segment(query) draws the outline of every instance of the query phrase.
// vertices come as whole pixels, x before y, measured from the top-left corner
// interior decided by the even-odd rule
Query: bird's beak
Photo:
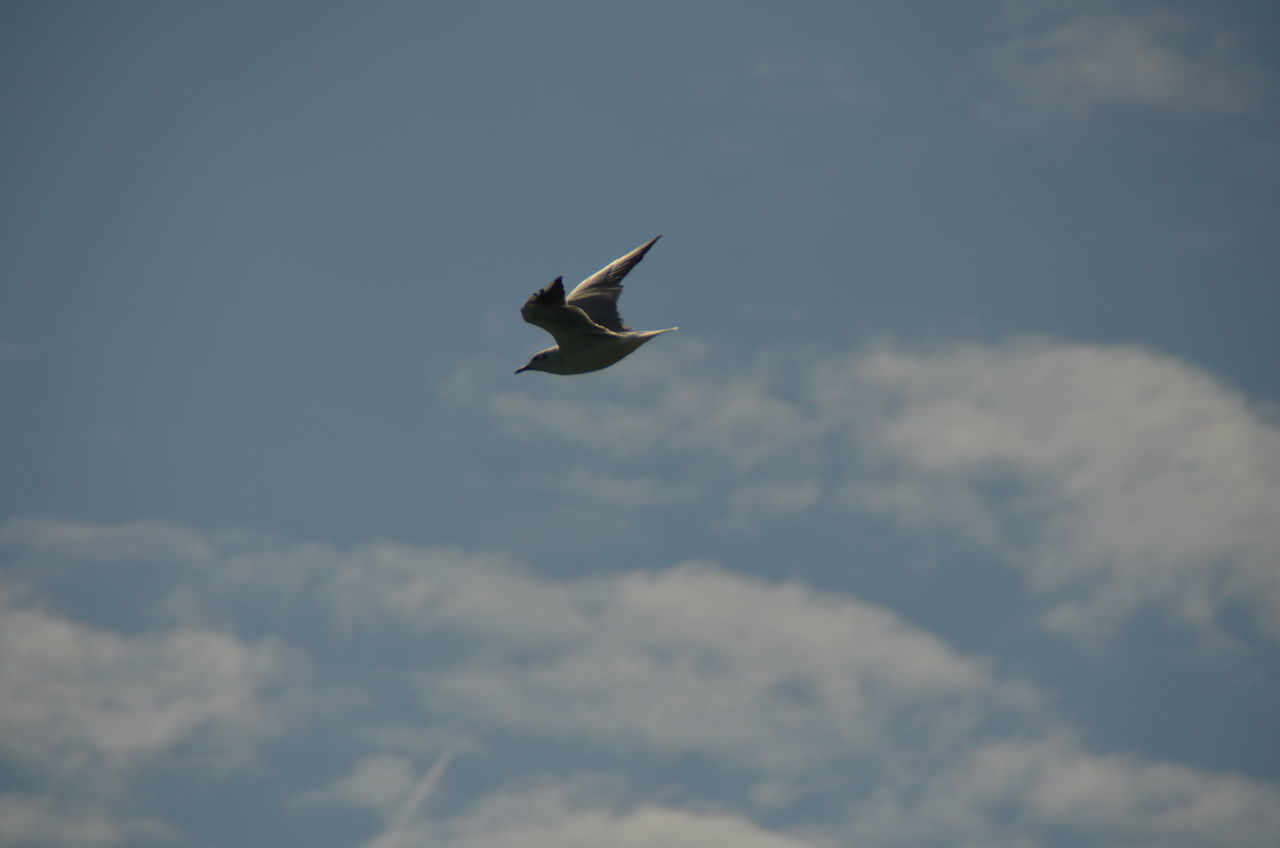
[[[527,370],[528,366],[523,366],[519,368],[513,373],[517,374],[521,373]]]

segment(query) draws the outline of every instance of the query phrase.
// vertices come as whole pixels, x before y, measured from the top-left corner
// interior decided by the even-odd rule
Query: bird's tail
[[[674,331],[680,329],[677,327],[674,327],[665,329],[653,331],[647,331],[639,334],[643,339],[645,341],[662,334]]]

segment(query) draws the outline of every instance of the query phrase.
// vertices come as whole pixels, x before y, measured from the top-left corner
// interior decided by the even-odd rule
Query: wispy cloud
[[[17,846],[26,845],[54,845],[69,848],[97,848],[122,844],[135,840],[144,844],[178,843],[179,838],[174,830],[155,820],[121,813],[98,801],[60,799],[48,794],[0,794],[0,844]]]
[[[407,757],[390,753],[379,753],[362,758],[349,773],[322,788],[309,790],[297,795],[293,800],[299,804],[319,804],[340,803],[372,810],[389,816],[410,796],[415,784],[411,762]]]
[[[413,787],[394,812],[383,831],[366,845],[370,848],[393,848],[410,836],[408,831],[443,777],[452,759],[453,753],[445,750],[432,766]]]
[[[1207,31],[1189,18],[1171,10],[1123,11],[1091,6],[1047,16],[1019,17],[1013,32],[995,55],[995,65],[1004,84],[1026,103],[1034,107],[1080,115],[1108,106],[1137,106],[1168,111],[1232,114],[1248,109],[1261,98],[1264,75],[1240,54],[1230,33]]]
[[[18,516],[0,525],[0,549],[11,545],[29,559],[49,552],[61,559],[68,558],[106,561],[121,560],[175,560],[179,561],[206,560],[212,557],[213,549],[202,534],[184,526],[160,521],[125,522],[114,525],[94,525],[48,517],[40,518]]]
[[[1280,429],[1238,393],[1186,363],[1142,349],[1027,340],[995,345],[961,344],[927,350],[888,345],[798,359],[785,352],[761,352],[757,359],[730,372],[687,351],[655,352],[652,361],[671,356],[668,380],[635,371],[613,387],[582,393],[559,387],[528,394],[498,389],[484,398],[496,420],[522,440],[562,439],[575,447],[585,475],[624,475],[668,461],[667,485],[692,490],[703,503],[718,504],[728,526],[745,526],[794,514],[848,510],[885,513],[907,522],[953,529],[1027,575],[1030,592],[1048,604],[1046,622],[1058,631],[1102,636],[1139,609],[1155,606],[1208,633],[1225,610],[1236,604],[1252,610],[1260,626],[1280,638],[1280,579],[1272,565],[1279,559]]]
[[[765,101],[774,105],[807,108],[864,108],[879,104],[880,95],[872,86],[857,77],[844,63],[832,58],[818,58],[807,52],[775,49],[759,53],[751,62],[749,76]]]

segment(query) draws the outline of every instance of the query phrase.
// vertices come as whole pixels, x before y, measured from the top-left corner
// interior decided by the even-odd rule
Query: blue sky
[[[297,4],[6,4],[3,13],[0,377],[4,400],[0,505],[0,844],[90,846],[601,846],[1273,846],[1280,837],[1280,444],[1278,43],[1270,3],[1046,2],[1013,3]],[[570,378],[510,373],[549,341],[517,316],[526,296],[561,273],[572,283],[659,233],[665,235],[628,279],[621,313],[636,328],[682,327],[609,370]]]

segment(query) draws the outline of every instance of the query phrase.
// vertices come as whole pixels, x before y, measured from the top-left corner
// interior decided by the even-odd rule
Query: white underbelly
[[[619,338],[615,336],[592,345],[575,348],[570,355],[562,351],[562,356],[555,373],[564,374],[586,373],[602,369],[617,362],[631,353],[648,339],[641,338]]]

